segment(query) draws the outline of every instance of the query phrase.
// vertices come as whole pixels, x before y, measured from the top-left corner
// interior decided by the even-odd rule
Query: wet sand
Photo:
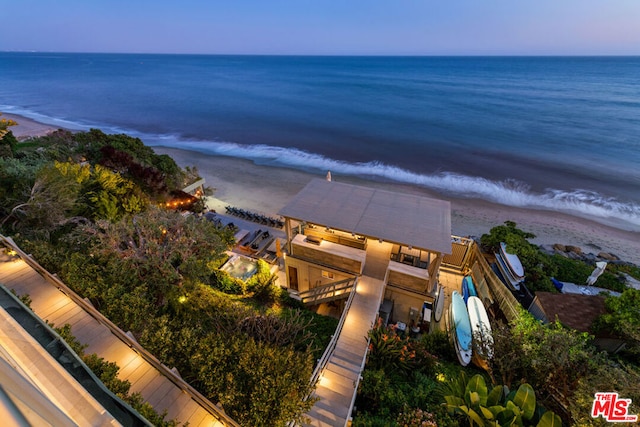
[[[46,135],[59,129],[57,126],[41,123],[36,121],[22,116],[2,112],[1,119],[13,120],[19,124],[8,128],[19,141],[32,137],[46,136]]]
[[[584,252],[597,254],[602,251],[617,255],[620,259],[640,265],[640,233],[627,231],[582,218],[555,212],[511,207],[492,203],[483,200],[455,198],[433,192],[421,187],[389,182],[374,182],[353,177],[341,176],[332,173],[332,180],[435,198],[451,201],[452,214],[452,234],[460,236],[480,236],[488,232],[491,228],[508,220],[516,222],[518,228],[535,234],[537,238],[530,240],[537,244],[548,244],[559,243],[581,247]],[[257,165],[250,161],[236,158],[207,155],[185,150],[162,147],[153,147],[157,153],[170,155],[181,167],[195,166],[210,188],[214,189],[214,195],[207,200],[210,208],[222,212],[229,205],[269,215],[277,215],[280,209],[313,178],[324,178],[324,174],[313,174],[299,170]],[[2,114],[3,118],[16,120],[19,124],[10,128],[18,139],[44,135],[57,129],[57,127],[12,114]]]
[[[460,236],[480,236],[488,232],[491,228],[508,220],[516,222],[518,228],[535,234],[536,238],[530,240],[537,244],[548,244],[559,243],[581,247],[584,252],[597,254],[602,251],[614,254],[624,260],[640,265],[640,233],[626,231],[581,218],[555,212],[509,207],[475,199],[463,199],[446,197],[417,186],[385,182],[373,182],[362,179],[332,174],[332,180],[366,186],[372,186],[390,191],[421,195],[450,201],[452,212],[452,234]],[[257,165],[250,161],[230,157],[212,156],[185,150],[162,147],[153,147],[157,153],[168,154],[181,166],[195,166],[210,188],[214,189],[214,194],[208,201],[210,208],[224,213],[225,206],[229,205],[273,216],[313,178],[325,178],[324,174],[313,174],[298,170]]]

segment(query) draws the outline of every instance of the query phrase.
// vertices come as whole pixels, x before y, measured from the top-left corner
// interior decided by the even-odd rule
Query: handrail
[[[146,361],[161,373],[175,385],[188,394],[220,422],[227,426],[238,427],[240,425],[223,412],[223,410],[215,405],[173,371],[163,364],[152,354],[113,323],[88,302],[83,299],[59,279],[41,266],[29,255],[22,251],[14,241],[9,237],[0,235],[0,239],[4,244],[9,246],[32,268],[49,280],[53,282],[58,289],[71,299],[97,321],[109,329],[117,337],[140,355]]]
[[[341,317],[334,333],[322,356],[318,361],[311,377],[310,384],[314,385],[319,377],[321,371],[323,370],[336,347],[339,336],[346,320],[346,318],[356,293],[358,279],[357,277],[349,280],[353,280],[353,288],[343,310]]]
[[[453,264],[444,260],[448,257],[452,257],[454,256],[453,252],[450,256],[445,256],[442,263],[442,267],[451,269],[456,270],[463,270],[468,263],[468,261],[471,255],[472,249],[473,244],[475,243],[473,239],[465,237],[461,237],[453,235],[451,235],[452,250],[456,245],[459,247],[465,247],[464,252],[461,258],[457,263]]]
[[[354,284],[350,283],[355,279],[349,278],[327,284],[299,293],[298,296],[304,304],[311,302],[317,301],[323,297],[333,297],[337,295],[336,292],[346,290],[352,288]]]
[[[318,360],[310,379],[309,383],[314,390],[315,386],[321,373],[326,366],[335,349],[342,329],[346,320],[346,318],[356,293],[358,277],[352,279],[348,279],[349,281],[353,281],[353,288],[343,310],[341,317],[334,333],[322,356]],[[312,391],[304,400],[310,399],[314,391]],[[288,425],[289,427],[296,425],[292,420]]]
[[[6,311],[7,315],[11,316],[30,336],[34,329],[41,329],[45,334],[32,335],[34,340],[43,347],[44,351],[58,363],[77,381],[86,389],[89,393],[114,418],[124,424],[154,426],[129,404],[119,397],[108,388],[104,384],[71,347],[46,321],[41,318],[4,285],[0,283],[0,300],[6,301],[5,311],[8,305],[13,309],[12,312]],[[31,320],[20,319],[13,311],[17,309]],[[85,387],[88,379],[98,390]],[[11,306],[11,302],[16,306]]]
[[[348,412],[349,416],[346,421],[345,425],[347,425],[351,419],[351,415],[354,407],[360,380],[362,379],[362,375],[359,375],[354,383],[354,386],[356,391],[353,395]],[[371,338],[369,334],[367,337],[367,350],[362,360],[359,372],[362,373],[364,370],[367,360],[368,350],[370,343]],[[377,323],[377,316],[376,321]]]

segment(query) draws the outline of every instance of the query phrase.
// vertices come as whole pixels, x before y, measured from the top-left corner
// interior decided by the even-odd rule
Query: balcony
[[[292,252],[291,256],[334,269],[347,272],[354,274],[361,274],[366,258],[366,250],[343,245],[315,237],[297,234],[292,241]]]

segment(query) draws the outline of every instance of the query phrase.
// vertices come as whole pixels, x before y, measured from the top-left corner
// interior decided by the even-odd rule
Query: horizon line
[[[57,54],[84,54],[107,55],[160,55],[183,56],[250,56],[273,57],[399,57],[497,57],[519,57],[526,58],[565,57],[586,58],[609,57],[640,57],[640,53],[634,54],[523,54],[522,53],[516,54],[498,54],[494,53],[476,54],[445,53],[433,54],[392,54],[338,53],[207,53],[185,52],[144,52],[94,51],[60,51],[38,50],[20,50],[2,49],[0,53],[34,53]]]

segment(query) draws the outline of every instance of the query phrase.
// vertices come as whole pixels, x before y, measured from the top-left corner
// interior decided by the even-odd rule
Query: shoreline
[[[54,125],[51,125],[36,121],[27,117],[19,115],[0,111],[2,114],[1,119],[13,120],[19,124],[8,128],[19,142],[32,137],[40,137],[45,136],[61,128]]]
[[[400,192],[449,201],[451,205],[452,235],[480,237],[494,227],[508,221],[514,221],[520,229],[537,235],[531,242],[540,245],[559,243],[581,247],[585,253],[610,252],[621,259],[640,266],[640,232],[627,231],[584,218],[558,212],[506,206],[479,199],[469,199],[450,197],[422,187],[404,183],[375,181],[352,176],[341,176],[332,171],[333,180],[359,185],[379,188],[389,191]],[[313,178],[324,178],[324,175],[289,168],[259,165],[249,160],[231,157],[216,156],[179,148],[150,146],[157,153],[170,155],[180,167],[195,166],[210,188],[215,189],[214,194],[208,198],[208,207],[223,213],[225,206],[229,205],[273,216]],[[53,125],[48,125],[26,117],[4,112],[2,118],[15,120],[19,124],[9,128],[19,141],[38,136],[44,136],[60,128]]]
[[[358,185],[446,200],[451,203],[452,234],[460,236],[479,236],[489,232],[491,228],[507,221],[514,221],[520,229],[536,234],[536,238],[530,240],[533,244],[543,245],[559,243],[581,247],[585,253],[609,252],[628,262],[640,265],[640,233],[622,230],[590,220],[562,213],[505,206],[478,199],[463,199],[444,196],[424,188],[401,183],[369,181],[363,178],[337,175],[332,171],[332,180]],[[215,190],[213,196],[208,197],[208,207],[223,213],[225,206],[229,205],[273,216],[313,178],[325,178],[323,175],[292,169],[258,165],[249,160],[230,157],[214,156],[177,148],[152,147],[156,153],[170,155],[180,167],[195,166],[210,188]]]

